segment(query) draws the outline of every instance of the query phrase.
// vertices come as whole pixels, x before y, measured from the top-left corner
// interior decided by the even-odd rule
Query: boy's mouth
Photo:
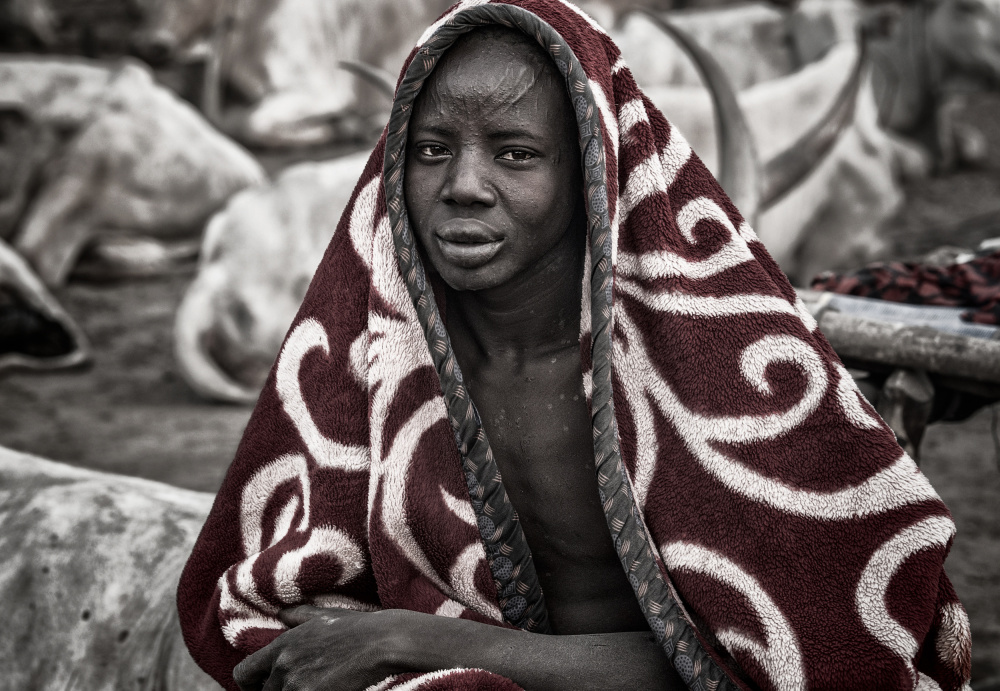
[[[445,223],[435,229],[435,237],[444,259],[455,266],[468,269],[477,268],[487,263],[496,256],[504,243],[504,237],[482,222],[471,219],[456,219]]]

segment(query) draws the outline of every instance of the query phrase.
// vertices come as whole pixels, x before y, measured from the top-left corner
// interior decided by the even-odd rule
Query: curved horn
[[[226,0],[218,4],[209,41],[200,94],[200,107],[207,120],[217,127],[222,124],[223,74],[228,53],[230,35],[236,20],[236,10],[232,0]]]
[[[393,99],[395,95],[395,81],[389,72],[381,68],[362,62],[350,60],[339,60],[338,65],[342,68],[374,86],[377,90],[385,95],[390,99]]]
[[[669,35],[690,57],[709,91],[717,115],[716,128],[720,155],[719,182],[733,202],[750,224],[754,225],[760,206],[760,186],[761,168],[752,135],[731,83],[722,68],[712,55],[698,44],[685,32],[661,16],[649,10],[637,10],[646,16],[659,28]]]
[[[821,120],[783,151],[765,163],[761,193],[761,208],[771,207],[800,182],[809,176],[831,150],[845,129],[853,120],[859,94],[868,60],[866,43],[863,38],[859,43],[858,56],[850,77],[838,94],[834,103]]]
[[[255,404],[259,392],[245,387],[234,381],[211,360],[205,348],[205,338],[213,326],[213,310],[210,290],[212,283],[205,275],[211,275],[211,267],[206,267],[187,290],[175,316],[174,337],[174,348],[181,375],[196,393],[208,399],[232,403]]]
[[[49,292],[43,283],[33,272],[25,260],[4,241],[0,239],[0,281],[14,288],[19,296],[26,304],[63,329],[68,336],[73,347],[68,353],[49,357],[39,357],[16,352],[4,354],[0,354],[0,371],[9,367],[19,367],[35,369],[52,369],[76,366],[90,361],[91,357],[90,345],[82,330]]]

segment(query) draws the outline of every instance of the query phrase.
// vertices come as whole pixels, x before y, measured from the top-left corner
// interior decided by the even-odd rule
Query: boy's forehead
[[[442,62],[446,63],[467,58],[474,55],[498,56],[503,54],[534,63],[542,67],[553,63],[538,43],[528,35],[518,30],[498,25],[490,25],[470,31],[457,39],[444,55]]]
[[[485,107],[490,115],[523,110],[522,105],[534,110],[560,110],[567,98],[562,77],[552,61],[533,40],[521,33],[506,28],[503,33],[476,30],[460,39],[443,57],[426,83],[418,99],[417,113],[423,111],[424,119],[433,119],[457,108],[481,110]]]

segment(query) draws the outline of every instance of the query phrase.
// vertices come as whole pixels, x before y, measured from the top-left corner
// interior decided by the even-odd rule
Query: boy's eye
[[[450,152],[445,147],[433,144],[427,144],[425,145],[421,145],[417,147],[417,152],[421,155],[427,157],[438,157],[446,155]]]
[[[518,161],[526,161],[535,157],[535,154],[529,151],[523,150],[511,150],[501,154],[497,157],[505,160]]]

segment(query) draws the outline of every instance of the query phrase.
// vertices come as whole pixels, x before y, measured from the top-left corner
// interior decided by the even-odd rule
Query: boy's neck
[[[447,289],[448,331],[465,330],[481,355],[489,359],[506,355],[519,359],[543,356],[579,344],[580,312],[584,254],[582,230],[572,227],[554,248],[532,267],[505,284],[491,289],[475,291],[456,291]]]

